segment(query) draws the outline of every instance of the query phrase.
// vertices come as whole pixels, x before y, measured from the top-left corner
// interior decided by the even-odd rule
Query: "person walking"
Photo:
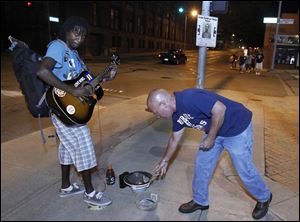
[[[252,57],[252,55],[248,53],[247,57],[246,55],[245,68],[247,73],[250,73],[251,71]]]
[[[230,56],[230,60],[231,66],[230,67],[231,69],[235,69],[236,67],[237,58],[235,53],[234,53]]]
[[[260,75],[263,68],[263,64],[264,56],[263,52],[260,50],[256,56],[255,58],[256,66],[256,75]]]
[[[59,197],[66,197],[77,194],[84,193],[83,200],[87,203],[99,206],[107,206],[113,202],[101,192],[94,189],[91,176],[93,168],[97,166],[96,156],[90,130],[86,124],[81,125],[69,126],[65,125],[54,113],[51,113],[51,120],[55,128],[60,141],[58,149],[59,163],[60,161],[62,179],[61,188],[59,192]],[[69,93],[74,96],[78,97],[83,96],[90,96],[94,93],[88,88],[84,87],[77,87],[65,83],[64,81],[75,79],[81,72],[87,68],[80,58],[76,50],[84,41],[88,34],[89,25],[85,19],[75,16],[70,16],[64,23],[61,28],[57,39],[49,43],[46,55],[45,55],[37,72],[38,77],[48,84]],[[83,180],[84,186],[76,183],[71,183],[70,178],[70,168],[72,164],[81,175]]]
[[[238,61],[239,59],[239,68],[240,66],[239,70],[240,74],[244,73],[245,66],[246,56],[244,55],[240,55]]]
[[[256,57],[255,53],[252,53],[251,69],[252,72],[255,72],[256,61]]]
[[[193,199],[179,207],[180,213],[191,213],[197,210],[205,210],[209,208],[208,187],[214,171],[217,162],[223,150],[226,149],[229,154],[234,167],[244,185],[248,191],[257,201],[257,203],[252,213],[252,218],[259,219],[265,216],[272,198],[272,194],[260,175],[252,160],[253,146],[252,112],[243,105],[239,103],[209,91],[201,89],[192,88],[176,92],[170,93],[164,89],[154,89],[148,94],[147,103],[148,110],[155,114],[157,117],[170,118],[173,124],[172,129],[173,132],[169,139],[166,150],[161,160],[155,167],[155,171],[161,176],[165,175],[169,165],[169,161],[176,151],[177,146],[184,133],[186,127],[205,131],[205,135],[199,146],[199,150],[196,155],[194,169],[194,175],[192,183]]]

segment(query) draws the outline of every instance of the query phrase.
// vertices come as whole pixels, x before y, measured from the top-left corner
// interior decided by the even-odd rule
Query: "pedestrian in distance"
[[[254,72],[255,72],[256,60],[256,56],[254,52],[252,55],[251,67],[251,71]]]
[[[260,50],[256,56],[255,59],[256,57],[256,75],[260,75],[263,68],[263,64],[264,56],[263,52]]]
[[[209,91],[201,89],[192,88],[181,91],[170,93],[164,89],[155,89],[150,92],[147,99],[147,109],[156,115],[157,117],[170,118],[173,124],[172,129],[172,133],[169,139],[166,150],[161,160],[155,167],[155,171],[161,176],[166,174],[170,159],[174,154],[186,127],[205,131],[205,135],[200,143],[198,152],[197,152],[194,165],[194,175],[192,183],[193,199],[179,207],[180,213],[191,213],[197,210],[205,210],[209,208],[208,188],[217,162],[223,150],[226,149],[229,154],[234,167],[244,185],[248,191],[257,201],[257,203],[252,213],[253,218],[258,219],[265,216],[272,198],[272,194],[260,175],[253,162],[252,157],[253,150],[252,125],[252,112],[240,103],[234,101]]]
[[[239,59],[239,68],[240,66],[239,71],[241,74],[244,73],[245,67],[246,56],[244,55],[240,55],[238,61]]]
[[[251,72],[252,56],[251,53],[250,55],[249,53],[246,57],[245,66],[246,72],[249,73]]]
[[[54,113],[51,113],[51,120],[56,130],[60,143],[58,149],[59,163],[60,161],[62,179],[61,188],[59,192],[59,197],[67,197],[76,194],[83,194],[83,199],[86,203],[99,206],[107,206],[113,202],[101,192],[94,189],[92,182],[92,169],[97,166],[96,156],[90,130],[86,124],[81,125],[69,126],[65,125]],[[76,78],[83,70],[87,70],[87,68],[79,56],[76,50],[84,41],[88,34],[89,26],[87,21],[83,18],[75,16],[70,16],[64,23],[61,28],[57,39],[49,43],[46,55],[45,55],[37,72],[38,77],[48,84],[69,93],[74,96],[78,97],[83,96],[91,96],[93,93],[91,89],[86,87],[77,87],[64,83],[65,80],[71,80]],[[77,171],[81,174],[84,185],[70,182],[70,168],[73,164]]]
[[[231,69],[235,69],[236,68],[237,58],[236,54],[234,53],[230,56],[230,60],[231,66],[230,67]]]

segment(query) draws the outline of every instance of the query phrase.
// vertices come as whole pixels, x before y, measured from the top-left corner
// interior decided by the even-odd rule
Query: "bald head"
[[[148,96],[147,102],[147,106],[150,108],[149,106],[158,104],[162,102],[165,102],[169,95],[169,93],[164,89],[153,89],[155,90],[151,90]]]
[[[155,89],[150,91],[147,100],[147,106],[149,110],[158,116],[166,117],[166,118],[170,117],[175,110],[175,105],[176,107],[175,100],[175,99],[172,93],[171,95],[167,90],[163,89]]]

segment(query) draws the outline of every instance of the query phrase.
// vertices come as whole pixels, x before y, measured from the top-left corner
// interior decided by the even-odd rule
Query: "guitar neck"
[[[112,64],[108,65],[104,70],[105,71],[103,71],[96,77],[95,78],[91,83],[92,86],[95,87],[96,87],[96,86],[100,81],[101,83],[101,81],[106,74],[109,73],[111,68]]]

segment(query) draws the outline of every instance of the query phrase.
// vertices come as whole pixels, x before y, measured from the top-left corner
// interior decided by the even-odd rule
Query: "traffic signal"
[[[184,12],[184,8],[182,7],[181,7],[178,9],[179,13],[183,13]]]
[[[227,14],[228,10],[228,1],[212,1],[211,3],[210,12],[217,14]]]
[[[26,6],[29,7],[33,6],[32,5],[32,2],[28,1],[27,3],[26,1]]]

